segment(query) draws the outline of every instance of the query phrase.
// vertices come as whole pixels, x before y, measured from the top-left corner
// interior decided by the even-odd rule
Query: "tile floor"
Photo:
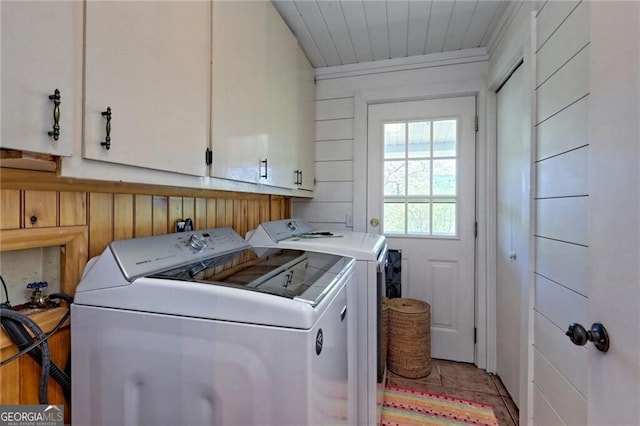
[[[387,383],[399,387],[443,394],[463,399],[467,399],[488,404],[492,406],[497,419],[500,426],[518,426],[518,410],[498,376],[486,372],[471,364],[431,359],[431,373],[426,377],[418,379],[406,379],[387,370]]]

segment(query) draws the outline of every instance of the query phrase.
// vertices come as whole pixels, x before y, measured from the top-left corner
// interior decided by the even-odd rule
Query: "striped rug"
[[[490,405],[460,399],[438,394],[411,390],[387,385],[384,392],[384,404],[382,412],[382,426],[445,425],[475,425],[498,426],[498,422]]]

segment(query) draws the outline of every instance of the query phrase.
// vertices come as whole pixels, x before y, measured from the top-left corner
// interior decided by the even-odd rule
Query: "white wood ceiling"
[[[487,0],[271,0],[297,38],[312,64],[316,68],[365,62],[487,46],[489,37],[509,2]]]

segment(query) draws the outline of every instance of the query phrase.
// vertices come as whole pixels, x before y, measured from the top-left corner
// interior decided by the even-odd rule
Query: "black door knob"
[[[565,334],[568,336],[575,345],[583,346],[589,341],[593,342],[597,349],[603,352],[607,352],[609,347],[609,338],[605,327],[599,323],[592,324],[591,329],[587,330],[580,324],[576,323],[572,323]]]

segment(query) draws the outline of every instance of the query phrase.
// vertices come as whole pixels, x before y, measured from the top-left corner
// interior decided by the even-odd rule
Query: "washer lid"
[[[265,293],[307,303],[312,306],[316,306],[336,282],[348,265],[350,259],[337,255],[286,249],[262,258],[257,258],[251,249],[196,262],[159,273],[150,275],[149,278],[173,280],[176,286],[187,281],[204,285],[224,285],[243,291],[252,291]]]
[[[354,257],[356,260],[377,261],[384,257],[386,250],[386,238],[382,235],[358,232],[344,232],[322,231],[317,230],[303,219],[295,218],[275,221],[263,222],[253,231],[247,235],[247,240],[258,253],[268,253],[267,248],[273,247],[302,250],[316,251]]]

